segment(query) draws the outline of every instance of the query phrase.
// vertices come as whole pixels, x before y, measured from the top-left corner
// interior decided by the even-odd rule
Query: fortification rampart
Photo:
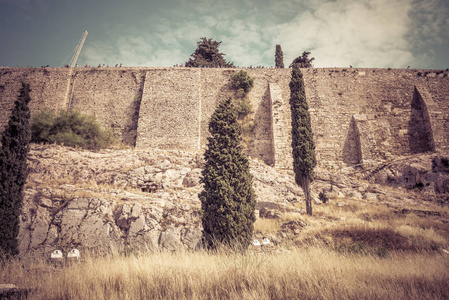
[[[449,84],[448,72],[436,71],[396,70],[380,69],[307,69],[304,73],[306,93],[310,109],[318,156],[321,161],[342,161],[348,163],[358,163],[369,160],[385,159],[395,155],[402,155],[411,153],[431,151],[435,149],[447,149],[448,142]],[[433,138],[434,148],[430,143]]]
[[[124,143],[141,147],[152,147],[202,152],[206,145],[208,134],[208,121],[219,101],[234,95],[230,85],[230,76],[239,69],[153,68],[32,68],[18,69],[2,68],[0,72],[0,129],[6,125],[22,81],[30,83],[32,90],[31,112],[45,109],[66,110],[71,109],[94,115],[106,127],[112,128],[115,133]],[[310,111],[318,161],[322,164],[356,164],[373,160],[379,160],[410,153],[447,149],[449,137],[449,77],[447,71],[388,69],[303,69],[305,88]],[[291,168],[292,163],[290,146],[291,140],[289,96],[290,69],[245,69],[254,80],[254,87],[247,96],[253,107],[254,128],[250,134],[251,141],[248,145],[248,154],[278,167]]]

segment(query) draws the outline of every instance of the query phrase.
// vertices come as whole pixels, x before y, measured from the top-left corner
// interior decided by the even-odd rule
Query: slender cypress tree
[[[9,122],[3,133],[1,138],[0,159],[0,251],[9,256],[14,256],[19,253],[17,236],[19,232],[20,216],[22,208],[23,196],[23,189],[26,181],[27,173],[27,158],[29,150],[30,132],[30,126],[29,122],[30,116],[30,111],[28,105],[30,101],[30,88],[28,84],[22,83],[19,96],[15,103]]]
[[[292,140],[293,164],[295,175],[295,180],[297,184],[301,186],[305,194],[306,208],[307,214],[312,215],[312,205],[310,195],[310,184],[313,180],[313,170],[316,165],[315,148],[308,107],[305,94],[303,76],[298,64],[293,64],[291,83],[289,84],[291,93],[290,101],[292,124]]]
[[[284,68],[283,55],[282,48],[281,50],[281,45],[276,45],[275,52],[275,68]]]
[[[201,180],[204,184],[204,189],[199,196],[202,203],[202,212],[203,238],[208,248],[214,248],[220,244],[231,246],[236,246],[246,249],[251,242],[255,219],[256,198],[252,185],[252,176],[249,171],[249,163],[241,145],[241,127],[237,120],[237,114],[231,99],[221,102],[212,116],[209,125],[211,135],[208,139],[208,147],[204,155],[206,161]]]

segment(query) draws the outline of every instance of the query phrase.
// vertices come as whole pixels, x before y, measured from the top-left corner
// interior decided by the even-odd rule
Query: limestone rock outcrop
[[[188,249],[196,249],[201,238],[200,202],[197,196],[201,190],[200,178],[203,161],[196,155],[188,152],[155,150],[106,150],[99,152],[93,152],[53,145],[32,145],[29,160],[29,173],[21,222],[20,239],[20,251],[23,256],[46,257],[55,249],[61,249],[65,253],[74,247],[99,252],[113,251],[117,252],[142,251],[164,249],[174,251],[181,248]],[[286,207],[295,201],[300,201],[303,192],[295,184],[292,176],[286,176],[258,161],[252,161],[252,173],[254,177],[254,187],[258,196],[260,206]]]
[[[26,186],[19,238],[20,253],[24,257],[46,258],[56,248],[66,253],[74,247],[84,251],[129,253],[135,251],[194,249],[198,247],[201,236],[201,205],[198,196],[202,188],[200,181],[203,160],[196,153],[178,151],[122,149],[93,152],[54,145],[32,145],[29,157],[29,174]],[[448,161],[443,154],[422,154],[371,167],[345,167],[335,171],[316,168],[311,194],[316,205],[325,205],[319,199],[319,193],[325,192],[330,202],[339,202],[343,207],[345,197],[363,201],[406,202],[416,201],[417,196],[432,200],[435,194],[447,198],[449,187]],[[299,234],[306,224],[299,219],[302,214],[303,191],[295,183],[292,170],[274,169],[257,160],[250,159],[250,165],[254,188],[257,196],[257,216],[264,218],[273,218],[283,220],[285,215],[296,216],[294,222],[283,224],[283,234]]]

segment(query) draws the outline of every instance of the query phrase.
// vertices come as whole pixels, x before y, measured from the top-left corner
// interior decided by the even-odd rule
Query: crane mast
[[[84,31],[77,46],[76,46],[74,55],[73,56],[69,65],[70,68],[72,68],[75,66],[84,43],[88,34],[88,32],[86,31]]]

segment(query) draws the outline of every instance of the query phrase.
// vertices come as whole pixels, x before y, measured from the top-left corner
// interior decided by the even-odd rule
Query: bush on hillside
[[[112,132],[102,129],[100,125],[96,120],[94,116],[85,115],[78,112],[62,112],[58,115],[51,111],[42,111],[33,116],[32,120],[31,131],[32,134],[31,141],[37,143],[55,143],[73,147],[79,147],[92,150],[96,150],[108,147],[113,143]]]
[[[238,72],[231,75],[231,86],[237,91],[241,90],[245,93],[244,94],[248,93],[253,86],[254,82],[253,78],[249,76],[247,72],[242,70]]]

